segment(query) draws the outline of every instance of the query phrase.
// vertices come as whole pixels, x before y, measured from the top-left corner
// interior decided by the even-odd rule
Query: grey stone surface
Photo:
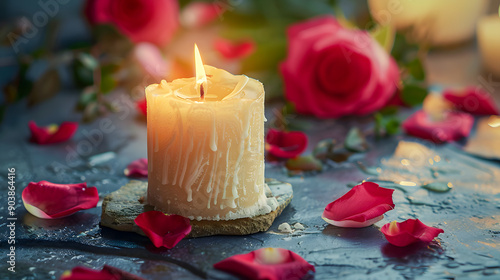
[[[22,205],[21,192],[30,181],[46,180],[57,183],[73,183],[85,181],[91,186],[96,186],[102,199],[130,181],[122,172],[130,162],[146,155],[146,125],[143,119],[138,118],[133,105],[129,105],[118,96],[112,98],[124,104],[121,112],[88,124],[82,124],[73,139],[65,143],[47,146],[41,146],[30,143],[27,122],[32,119],[42,125],[69,120],[78,120],[80,116],[73,111],[78,93],[68,91],[28,111],[22,102],[8,109],[6,119],[0,128],[0,212],[0,240],[1,266],[0,279],[58,279],[63,272],[77,265],[98,268],[108,264],[150,279],[235,279],[231,275],[212,269],[213,264],[227,257],[265,247],[280,247],[294,251],[316,266],[315,279],[438,279],[463,278],[498,279],[500,263],[499,225],[500,193],[500,163],[475,158],[465,154],[454,144],[438,146],[406,136],[399,136],[378,140],[368,136],[372,149],[366,153],[353,155],[347,162],[335,164],[316,175],[288,177],[281,164],[266,164],[266,177],[293,184],[294,199],[267,231],[246,236],[215,236],[183,240],[172,250],[155,248],[147,238],[134,233],[122,232],[100,226],[101,205],[58,220],[41,220],[26,212]],[[412,140],[430,146],[461,173],[442,173],[440,179],[454,180],[454,189],[444,193],[429,192],[418,197],[425,204],[412,204],[401,190],[395,190],[396,209],[388,212],[382,221],[370,227],[359,229],[336,228],[325,223],[321,218],[322,211],[327,204],[347,192],[349,183],[375,178],[361,171],[356,164],[359,160],[366,166],[383,166],[383,162],[392,155],[399,140]],[[400,249],[389,245],[379,230],[380,226],[393,220],[401,220],[417,217],[427,224],[443,228],[445,233],[428,246],[416,246]],[[352,125],[368,132],[373,122],[368,118],[346,118],[339,120],[317,120],[300,117],[294,124],[305,123],[310,145],[306,153],[311,152],[315,143],[324,138],[342,138]],[[8,232],[6,227],[7,209],[6,190],[7,170],[10,166],[16,168],[17,205],[16,210],[16,274],[10,274],[5,268]],[[301,223],[306,229],[288,234],[280,233],[277,228],[284,221],[290,224]],[[91,157],[110,151],[116,153],[114,158],[93,165],[89,164]],[[110,121],[113,128],[104,132],[101,128],[102,123]],[[269,105],[267,119],[272,117]],[[403,110],[401,116],[411,113]]]

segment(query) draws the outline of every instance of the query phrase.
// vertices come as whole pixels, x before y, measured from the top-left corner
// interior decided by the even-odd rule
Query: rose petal
[[[124,34],[130,38],[134,43],[149,42],[159,46],[164,46],[168,44],[178,28],[179,6],[177,0],[104,0],[91,0],[84,9],[91,24],[108,23],[112,23]]]
[[[146,158],[142,158],[132,162],[128,165],[124,171],[124,174],[128,177],[142,177],[147,178],[148,176],[148,161]]]
[[[432,121],[429,115],[422,110],[419,110],[402,123],[402,128],[409,134],[423,139],[427,139],[437,143],[449,142],[458,140],[469,135],[473,125],[474,121],[473,117],[469,113],[455,112],[444,112],[444,119],[439,121]]]
[[[315,268],[300,256],[289,250],[278,248],[262,248],[246,254],[241,254],[232,256],[214,264],[214,268],[221,270],[247,278],[257,280],[261,279],[274,280],[301,279],[310,271],[315,272]]]
[[[456,108],[462,111],[467,112],[478,115],[499,115],[499,110],[496,105],[494,100],[488,92],[479,88],[469,87],[461,92],[452,90],[445,90],[443,93],[443,97],[454,104]]]
[[[160,50],[156,45],[149,43],[140,43],[135,45],[132,53],[132,57],[137,63],[145,77],[149,76],[155,80],[159,81],[166,78],[169,72],[170,66],[163,56]]]
[[[172,248],[186,236],[191,232],[190,219],[177,215],[166,215],[159,211],[148,211],[137,216],[135,220],[136,225],[140,227],[158,249],[160,247]]]
[[[136,106],[137,110],[145,116],[147,116],[147,101],[148,100],[145,99],[141,100],[137,102],[136,101]]]
[[[402,247],[414,243],[418,241],[427,242],[431,241],[441,233],[445,233],[442,229],[431,227],[424,224],[417,219],[409,219],[401,223],[398,223],[395,221],[385,224],[381,229],[381,231],[385,236],[388,242],[396,246]]]
[[[369,226],[381,220],[385,212],[392,210],[395,206],[392,199],[393,190],[380,187],[378,184],[371,182],[365,182],[360,185],[356,186],[340,198],[327,205],[322,216],[325,221],[333,225],[341,227],[351,227],[356,228]]]
[[[180,21],[182,25],[188,28],[197,28],[202,27],[214,21],[223,11],[219,9],[216,3],[192,2],[185,7],[181,13],[180,17]]]
[[[97,206],[99,198],[96,187],[87,187],[87,183],[71,184],[57,184],[44,181],[37,182],[39,183],[32,182],[22,191],[22,200],[27,211],[37,217],[45,219],[53,219],[68,216],[80,210],[89,209]]]
[[[74,122],[64,122],[59,126],[55,125],[51,125],[46,127],[38,127],[34,121],[29,121],[28,125],[31,132],[31,141],[41,145],[57,143],[66,141],[72,137],[76,131],[78,127],[78,123]]]
[[[138,276],[108,265],[104,265],[101,270],[96,270],[84,267],[79,266],[74,268],[70,271],[66,271],[61,277],[61,280],[126,280],[145,280]]]
[[[274,129],[270,129],[266,136],[266,151],[270,154],[277,157],[282,158],[294,158],[301,154],[307,147],[307,141],[308,143],[307,135],[302,132],[297,131],[287,132],[281,131]]]
[[[228,40],[220,38],[214,41],[214,47],[224,58],[229,59],[237,59],[247,57],[255,51],[255,44],[253,40],[246,40],[234,43]]]

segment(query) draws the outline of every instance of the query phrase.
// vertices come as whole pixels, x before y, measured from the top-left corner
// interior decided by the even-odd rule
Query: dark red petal
[[[65,272],[61,277],[61,280],[144,280],[143,278],[117,268],[108,265],[104,265],[101,271],[79,266],[74,268],[70,271]]]
[[[396,246],[403,247],[418,241],[427,242],[431,241],[441,233],[445,233],[442,229],[431,227],[424,224],[417,219],[409,219],[401,223],[397,223],[393,224],[391,229],[391,223],[387,223],[381,228],[381,232],[385,235],[386,239],[392,244]]]
[[[138,101],[136,104],[136,106],[137,110],[145,116],[147,116],[147,103],[146,99],[145,99]]]
[[[445,90],[443,93],[443,97],[454,104],[456,108],[462,111],[467,112],[478,115],[499,115],[499,110],[496,105],[494,100],[488,92],[479,88],[469,87],[461,92],[452,90]]]
[[[91,24],[96,24],[105,23],[109,21],[110,19],[110,4],[112,0],[88,0],[86,3],[84,8],[85,14],[88,20]]]
[[[161,247],[172,248],[191,232],[190,219],[177,215],[166,215],[159,211],[149,211],[136,216],[135,222],[149,238],[157,248]]]
[[[409,134],[423,139],[427,139],[437,143],[449,142],[458,140],[469,135],[473,125],[474,121],[473,117],[469,113],[455,112],[449,112],[445,113],[445,120],[433,122],[428,114],[422,110],[419,110],[402,123],[402,128]]]
[[[54,133],[49,132],[48,127],[38,127],[34,121],[30,121],[28,125],[31,132],[31,141],[40,144],[50,144],[62,142],[66,141],[72,137],[76,131],[78,127],[78,123],[74,122],[63,122],[57,129]]]
[[[166,46],[169,42],[178,28],[179,22],[179,8],[178,1],[174,0],[164,0],[160,1],[154,0],[124,0],[120,1],[112,1],[110,9],[110,22],[114,23],[118,28],[122,32],[130,38],[134,43],[145,42],[149,42],[162,47]]]
[[[221,270],[244,277],[247,279],[264,280],[264,279],[271,280],[301,279],[310,271],[315,272],[314,266],[292,251],[280,248],[262,248],[246,254],[235,255],[214,264],[214,268]],[[275,261],[271,259],[271,263],[265,261],[270,258],[265,256],[269,252],[272,254],[277,254],[277,260]]]
[[[270,129],[266,136],[266,149],[268,153],[274,156],[281,158],[294,158],[301,154],[307,147],[307,141],[308,143],[307,135],[302,132],[297,131],[289,132],[280,131],[275,129]]]
[[[372,182],[365,182],[360,185],[356,186],[344,195],[326,206],[322,217],[327,220],[327,222],[340,226],[346,222],[346,227],[359,227],[368,226],[376,222],[377,217],[381,216],[386,212],[393,209],[395,206],[392,199],[393,190],[379,187],[379,185]]]
[[[27,210],[32,214],[40,218],[51,219],[64,217],[72,214],[80,210],[89,209],[97,206],[99,198],[96,187],[87,187],[87,183],[71,184],[56,184],[45,181],[41,181],[37,183],[32,182],[23,190],[22,195],[23,202]]]
[[[214,41],[214,47],[224,58],[229,59],[237,59],[247,57],[255,51],[255,42],[252,40],[246,40],[234,43],[230,41],[225,39],[219,38]]]
[[[147,178],[148,176],[148,160],[145,158],[141,158],[130,163],[124,171],[124,172],[127,177],[142,177]]]

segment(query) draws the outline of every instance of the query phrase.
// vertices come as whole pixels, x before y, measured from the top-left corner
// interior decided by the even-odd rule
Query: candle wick
[[[204,95],[205,93],[203,84],[204,83],[200,84],[200,97],[203,101],[204,98]]]

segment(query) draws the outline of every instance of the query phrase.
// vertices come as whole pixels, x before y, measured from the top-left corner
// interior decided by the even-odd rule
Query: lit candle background
[[[148,152],[149,172],[147,202],[158,209],[167,213],[182,215],[191,219],[226,220],[253,216],[270,212],[265,194],[264,171],[264,91],[262,83],[244,76],[235,76],[223,70],[208,66],[203,67],[200,57],[197,54],[197,78],[177,79],[170,83],[163,80],[160,84],[153,84],[146,88],[148,115]],[[203,86],[204,96],[200,97],[200,91]]]

